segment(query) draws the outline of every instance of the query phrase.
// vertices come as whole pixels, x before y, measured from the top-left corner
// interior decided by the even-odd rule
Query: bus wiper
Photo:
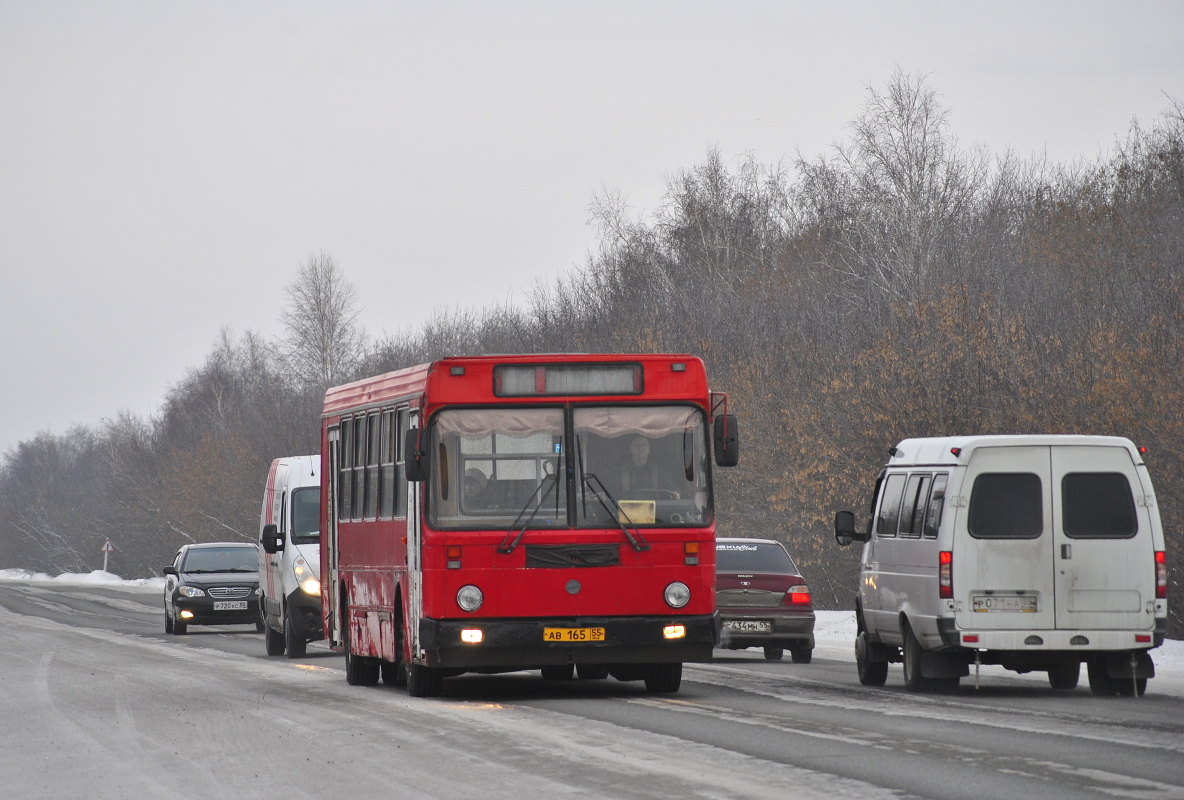
[[[600,479],[594,473],[586,472],[582,474],[582,482],[592,489],[595,498],[609,515],[613,517],[634,549],[639,552],[646,551],[651,547],[634,523],[632,530],[626,525],[625,520],[632,522],[627,514],[611,494]],[[611,509],[607,503],[611,503]]]
[[[516,518],[502,541],[496,548],[499,553],[510,554],[516,549],[527,529],[548,497],[551,489],[556,489],[558,482],[558,472],[545,476]]]

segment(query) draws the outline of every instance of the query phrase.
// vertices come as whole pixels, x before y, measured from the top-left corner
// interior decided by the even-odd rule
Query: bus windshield
[[[448,409],[433,416],[429,516],[432,526],[438,529],[486,529],[499,530],[553,528],[603,528],[707,525],[711,522],[705,418],[701,410],[691,406],[576,406],[569,412],[562,408]]]

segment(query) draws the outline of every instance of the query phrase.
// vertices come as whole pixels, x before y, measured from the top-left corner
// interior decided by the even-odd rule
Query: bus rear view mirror
[[[426,479],[428,470],[428,453],[426,441],[420,442],[422,429],[409,429],[404,444],[404,456],[406,479],[410,482],[419,482]]]
[[[736,415],[720,414],[714,418],[714,452],[716,464],[721,467],[732,467],[738,464],[739,456],[738,433]]]
[[[274,524],[268,524],[264,526],[261,537],[262,546],[265,552],[269,554],[274,554],[283,550],[284,546],[283,536],[279,535],[277,526]]]

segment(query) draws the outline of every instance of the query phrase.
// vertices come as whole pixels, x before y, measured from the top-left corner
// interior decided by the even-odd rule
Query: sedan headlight
[[[206,592],[202,589],[197,587],[185,585],[177,586],[177,594],[181,596],[192,598],[205,596]]]
[[[478,609],[483,603],[483,594],[479,588],[473,585],[465,585],[457,592],[457,602],[461,609],[467,612],[472,612]]]
[[[691,595],[691,591],[687,585],[679,581],[676,581],[669,584],[666,588],[664,594],[665,602],[671,607],[677,609],[686,606],[690,599]]]

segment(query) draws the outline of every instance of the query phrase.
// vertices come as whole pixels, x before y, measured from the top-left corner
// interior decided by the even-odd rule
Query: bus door
[[[407,551],[406,555],[407,569],[407,633],[411,636],[410,649],[413,657],[420,658],[423,654],[418,635],[419,621],[422,615],[422,570],[421,559],[422,537],[421,505],[423,481],[407,482],[408,499],[407,504]],[[416,437],[419,433],[419,412],[411,410],[407,437]]]
[[[338,530],[339,504],[337,499],[339,491],[339,428],[333,427],[327,433],[329,452],[327,461],[329,468],[323,478],[328,478],[328,492],[326,508],[323,512],[327,521],[326,537],[327,575],[321,576],[326,580],[323,584],[328,593],[328,602],[326,608],[328,623],[328,638],[331,646],[343,646],[339,590],[340,582],[338,567]]]

